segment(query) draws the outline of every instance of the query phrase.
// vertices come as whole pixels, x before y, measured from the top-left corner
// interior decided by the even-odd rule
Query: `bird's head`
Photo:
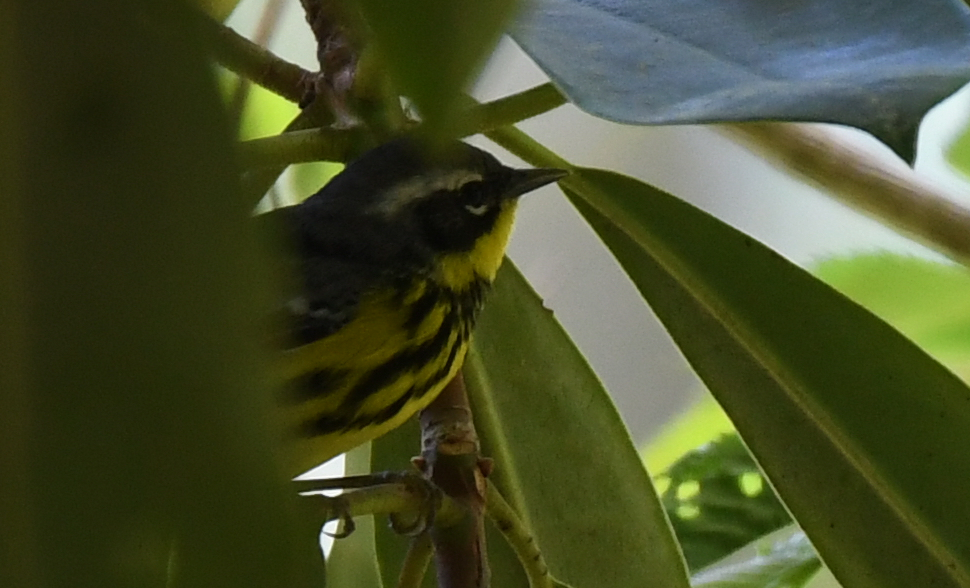
[[[457,141],[432,156],[411,139],[400,139],[371,150],[352,163],[325,188],[324,192],[344,201],[340,203],[381,222],[388,230],[396,232],[392,241],[404,238],[433,253],[438,277],[454,288],[477,279],[492,280],[502,260],[511,230],[517,200],[521,195],[562,178],[567,172],[556,169],[516,169],[505,166],[487,152]]]

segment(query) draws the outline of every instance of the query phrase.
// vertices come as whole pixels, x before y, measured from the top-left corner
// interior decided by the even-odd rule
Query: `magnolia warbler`
[[[463,361],[474,322],[504,256],[519,196],[563,177],[567,173],[557,169],[511,169],[488,153],[457,141],[433,158],[415,140],[404,138],[377,147],[350,164],[318,192],[300,204],[261,215],[284,233],[286,270],[294,279],[279,309],[285,385],[281,401],[291,453],[289,467],[294,475],[393,429],[429,404],[457,373]]]

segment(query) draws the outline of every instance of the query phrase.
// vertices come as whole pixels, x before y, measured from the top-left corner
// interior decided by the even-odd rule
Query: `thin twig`
[[[213,56],[218,63],[227,69],[293,102],[299,102],[305,94],[306,84],[313,74],[299,66],[282,59],[237,33],[228,27],[195,10],[196,20],[205,36]]]
[[[245,141],[240,144],[242,163],[246,168],[282,165],[312,161],[345,161],[372,145],[371,137],[359,128],[348,129],[309,129],[287,132],[274,136]],[[466,114],[468,122],[461,129],[461,137],[481,133],[487,133],[549,111],[565,103],[565,99],[552,84],[544,84],[525,91],[469,108]],[[420,126],[413,130],[420,134]]]
[[[748,123],[723,126],[729,136],[736,138],[769,160],[823,188],[835,199],[868,214],[961,263],[970,266],[970,210],[954,202],[949,192],[905,165],[892,166],[840,140],[829,131],[817,125],[782,123]]]
[[[553,588],[553,582],[547,566],[534,538],[528,529],[505,499],[493,484],[489,484],[486,497],[487,501],[487,507],[486,514],[495,524],[517,556],[525,571],[528,579],[530,588]]]
[[[433,554],[432,542],[429,533],[424,533],[412,539],[401,569],[398,580],[397,588],[417,588],[421,586]]]
[[[285,0],[266,0],[251,42],[261,47],[268,47],[278,28],[285,4]],[[234,121],[239,121],[242,117],[252,82],[248,77],[240,76],[230,98],[228,110]]]
[[[244,169],[251,168],[285,166],[290,164],[315,161],[345,162],[360,152],[363,147],[370,146],[367,135],[358,129],[341,130],[317,128],[283,133],[280,135],[243,141],[239,143],[240,160]]]
[[[568,99],[551,83],[546,83],[480,105],[469,98],[470,106],[459,129],[459,136],[468,136],[493,130],[504,126],[513,125],[524,120],[546,113],[567,103]]]

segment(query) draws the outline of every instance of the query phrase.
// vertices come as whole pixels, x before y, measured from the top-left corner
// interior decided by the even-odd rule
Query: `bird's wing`
[[[271,254],[277,265],[276,270],[284,286],[281,292],[281,301],[273,315],[278,327],[285,331],[276,338],[278,346],[285,349],[301,346],[334,334],[353,319],[365,294],[381,286],[387,280],[383,272],[371,264],[335,255],[322,249],[318,242],[308,243],[303,232],[308,228],[301,223],[299,207],[285,207],[257,216],[256,220],[264,233],[275,237],[278,245]],[[320,234],[315,234],[315,241],[320,241]]]
[[[378,285],[381,281],[380,273],[363,264],[325,257],[310,257],[302,261],[300,274],[303,279],[303,287],[300,293],[286,301],[293,345],[303,345],[334,334],[355,317],[364,294]]]

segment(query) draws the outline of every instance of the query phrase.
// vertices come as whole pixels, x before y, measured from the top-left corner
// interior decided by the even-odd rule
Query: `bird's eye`
[[[479,216],[483,215],[489,208],[488,204],[480,204],[476,205],[466,204],[465,209],[470,213],[474,215]]]
[[[482,216],[489,210],[491,203],[488,197],[488,193],[483,182],[479,181],[472,181],[467,183],[460,188],[460,198],[465,209],[474,216]]]

